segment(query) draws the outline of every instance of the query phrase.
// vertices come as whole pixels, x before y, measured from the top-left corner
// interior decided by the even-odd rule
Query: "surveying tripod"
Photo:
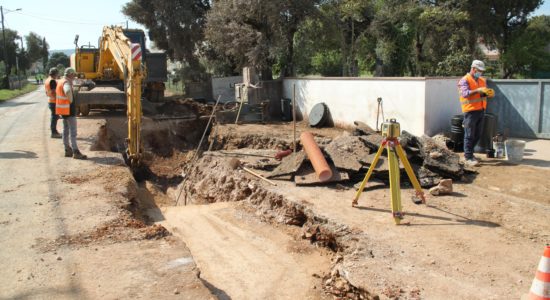
[[[399,156],[405,168],[406,172],[416,191],[416,200],[413,198],[415,204],[425,203],[425,197],[403,149],[399,142],[398,138],[400,135],[400,125],[395,119],[391,119],[381,124],[381,131],[384,138],[369,168],[367,173],[358,190],[352,202],[352,206],[358,205],[358,200],[363,190],[379,160],[384,148],[388,150],[389,169],[389,173],[391,196],[391,203],[392,215],[397,226],[404,217],[401,204],[400,177],[399,163],[396,156]]]

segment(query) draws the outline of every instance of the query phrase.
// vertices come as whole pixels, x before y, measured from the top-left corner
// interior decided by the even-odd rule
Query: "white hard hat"
[[[76,72],[74,68],[68,67],[70,68],[66,68],[64,72],[64,76],[73,75],[71,74],[76,74]]]
[[[471,67],[474,68],[475,68],[481,71],[485,71],[485,65],[483,61],[479,60],[473,60]]]

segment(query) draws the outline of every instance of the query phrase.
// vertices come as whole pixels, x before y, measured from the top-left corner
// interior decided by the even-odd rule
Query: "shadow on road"
[[[199,278],[201,281],[205,286],[209,290],[215,295],[218,300],[231,300],[232,298],[224,291],[216,287],[212,284],[210,283],[206,280],[200,277]]]
[[[450,215],[454,217],[446,217],[442,216],[430,215],[418,213],[405,212],[405,218],[408,216],[418,217],[431,219],[435,220],[446,221],[446,223],[423,223],[425,224],[416,223],[406,224],[414,226],[425,225],[474,225],[484,227],[489,227],[491,228],[500,227],[499,223],[489,222],[491,221],[475,220],[471,219],[442,209],[431,205],[426,207],[433,209]],[[372,207],[356,206],[357,209],[388,213],[390,215],[392,214],[391,210],[387,209],[373,208]]]
[[[17,152],[0,152],[0,159],[18,159],[22,158],[27,159],[33,159],[38,158],[37,154],[35,152],[22,150],[14,150]]]
[[[95,163],[105,165],[110,165],[125,166],[125,165],[124,161],[120,158],[114,157],[88,157],[88,160],[92,161]]]
[[[0,108],[3,107],[12,107],[26,105],[30,105],[39,104],[39,102],[24,102],[6,101],[2,101],[4,102],[0,102]]]

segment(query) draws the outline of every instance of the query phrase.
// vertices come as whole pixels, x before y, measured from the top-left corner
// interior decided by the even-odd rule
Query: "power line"
[[[25,13],[18,11],[16,12],[12,12],[22,15],[34,18],[48,21],[53,22],[69,24],[89,25],[98,26],[103,26],[106,24],[102,23],[88,22],[74,21],[58,19],[44,17],[31,14]],[[125,22],[118,22],[115,24],[123,23]]]

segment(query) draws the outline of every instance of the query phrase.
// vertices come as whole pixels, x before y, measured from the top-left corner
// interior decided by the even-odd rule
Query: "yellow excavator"
[[[77,106],[82,115],[88,115],[91,108],[97,107],[102,108],[109,107],[126,106],[128,122],[128,129],[126,161],[132,168],[140,165],[143,152],[141,138],[141,120],[142,114],[141,103],[142,93],[154,102],[162,98],[164,91],[164,83],[166,76],[166,55],[162,53],[147,53],[145,46],[145,36],[142,30],[123,29],[119,26],[105,26],[101,35],[98,48],[87,46],[78,47],[78,34],[75,39],[76,52],[71,57],[71,66],[78,72],[78,78],[83,81],[80,89],[76,95]],[[147,76],[148,71],[157,77]]]

